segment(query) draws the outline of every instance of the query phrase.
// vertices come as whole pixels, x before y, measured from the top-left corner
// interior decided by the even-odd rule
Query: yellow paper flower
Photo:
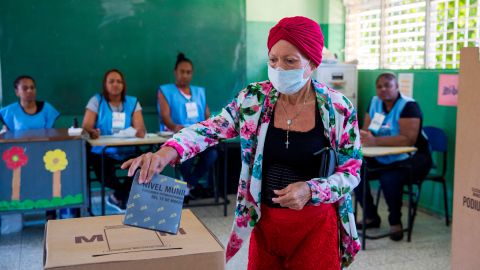
[[[68,161],[66,157],[66,153],[63,151],[59,149],[54,149],[56,150],[46,152],[46,153],[43,158],[43,159],[45,163],[45,168],[52,173],[55,172],[64,170],[67,166],[68,165]]]

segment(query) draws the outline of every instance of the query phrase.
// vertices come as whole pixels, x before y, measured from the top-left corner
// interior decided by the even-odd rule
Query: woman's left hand
[[[301,210],[305,205],[311,198],[311,190],[306,182],[297,182],[287,186],[287,187],[281,190],[274,190],[274,193],[279,197],[271,199],[275,203],[279,203],[283,207],[287,207],[291,209],[297,210]]]

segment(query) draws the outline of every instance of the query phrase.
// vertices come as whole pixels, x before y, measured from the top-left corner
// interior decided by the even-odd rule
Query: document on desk
[[[179,228],[184,198],[187,190],[187,183],[164,175],[155,175],[150,183],[138,184],[139,171],[136,172],[127,204],[127,208],[124,219],[124,224],[127,225],[176,234]]]

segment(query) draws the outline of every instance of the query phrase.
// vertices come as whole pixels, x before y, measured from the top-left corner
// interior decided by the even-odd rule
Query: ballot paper
[[[124,224],[144,228],[175,234],[176,234],[179,228],[184,198],[187,190],[187,183],[164,175],[155,175],[150,183],[138,184],[139,171],[137,171],[131,189],[124,220]]]

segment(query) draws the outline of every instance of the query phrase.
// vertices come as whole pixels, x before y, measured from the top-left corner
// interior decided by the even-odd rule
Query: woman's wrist
[[[176,161],[178,160],[180,156],[178,152],[174,147],[170,146],[162,146],[160,150],[155,153],[155,154],[165,158],[167,159],[170,164],[172,161]]]
[[[176,132],[181,131],[179,130],[183,129],[183,126],[181,125],[176,124],[174,127],[173,131]]]

